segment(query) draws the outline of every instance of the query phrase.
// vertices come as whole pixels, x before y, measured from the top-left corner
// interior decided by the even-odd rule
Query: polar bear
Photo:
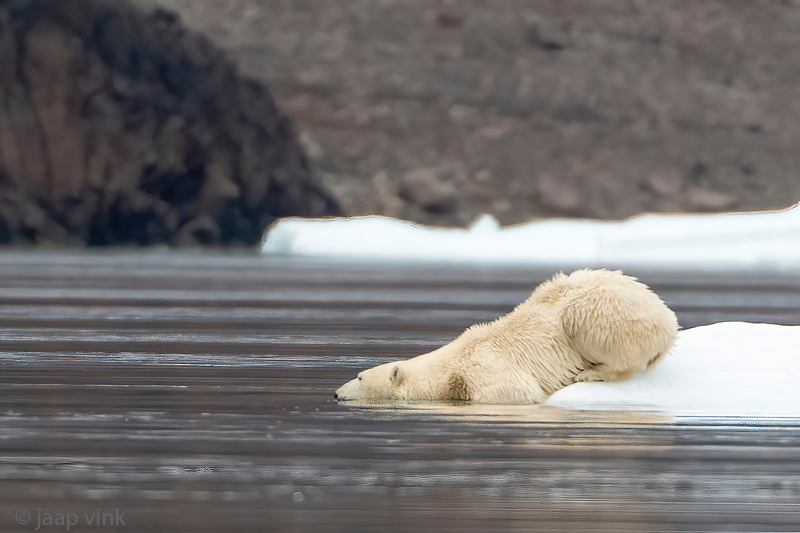
[[[601,381],[622,381],[655,364],[669,352],[675,342],[679,327],[676,316],[659,297],[641,282],[618,271],[584,269],[568,275],[560,273],[537,287],[529,298],[508,314],[490,323],[473,325],[448,345],[411,359],[388,363],[364,371],[333,394],[339,400],[379,401],[384,400],[459,400],[491,404],[538,404],[559,389],[576,382]]]

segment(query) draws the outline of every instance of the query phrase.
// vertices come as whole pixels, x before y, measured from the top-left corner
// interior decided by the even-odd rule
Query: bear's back
[[[667,353],[674,343],[677,335],[678,325],[676,316],[658,296],[641,282],[618,271],[600,270],[580,270],[568,275],[558,274],[538,288],[526,303],[538,312],[548,314],[562,329],[571,346],[588,365],[604,366],[607,371],[602,378],[611,379],[618,373],[621,380],[656,362]]]

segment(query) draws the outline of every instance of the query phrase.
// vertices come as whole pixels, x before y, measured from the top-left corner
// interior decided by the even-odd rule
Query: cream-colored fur
[[[678,329],[677,318],[664,302],[645,285],[618,271],[596,270],[580,270],[569,275],[559,274],[538,286],[529,298],[510,313],[490,323],[474,325],[452,342],[432,352],[407,360],[384,364],[365,371],[336,391],[336,397],[345,400],[466,400],[481,403],[508,404],[539,404],[557,390],[578,381],[622,381],[657,363],[673,347]]]

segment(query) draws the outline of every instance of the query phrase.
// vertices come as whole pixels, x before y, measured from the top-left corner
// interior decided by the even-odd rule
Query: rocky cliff
[[[51,242],[88,245],[254,243],[273,218],[288,215],[320,216],[338,213],[337,204],[316,179],[286,117],[278,109],[263,83],[243,78],[223,52],[203,36],[184,27],[176,15],[160,9],[143,11],[123,0],[1,0],[0,5],[0,243]]]

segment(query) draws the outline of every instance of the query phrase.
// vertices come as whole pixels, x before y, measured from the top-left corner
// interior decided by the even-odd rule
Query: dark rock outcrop
[[[321,216],[338,213],[337,204],[316,179],[286,117],[279,112],[265,86],[241,78],[226,56],[205,38],[184,28],[176,15],[160,9],[146,13],[123,1],[87,0],[0,0],[0,243],[51,242],[94,245],[167,243],[171,244],[254,243],[274,218],[288,215]]]

